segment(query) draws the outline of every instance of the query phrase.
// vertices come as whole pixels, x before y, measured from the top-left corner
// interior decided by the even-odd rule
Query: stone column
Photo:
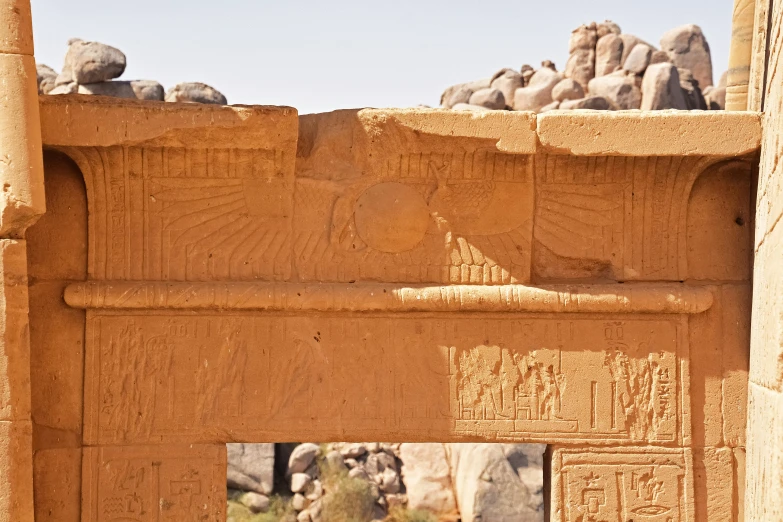
[[[30,413],[30,377],[26,245],[23,239],[26,228],[44,212],[43,172],[36,72],[31,24],[30,0],[0,0],[0,95],[0,180],[3,190],[0,200],[0,327],[0,522],[33,521],[32,464],[32,433]]]
[[[748,110],[748,88],[750,75],[755,15],[755,0],[735,0],[732,24],[732,34],[726,92],[726,110],[739,111]]]

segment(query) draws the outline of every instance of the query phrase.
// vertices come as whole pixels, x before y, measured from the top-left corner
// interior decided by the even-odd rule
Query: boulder
[[[525,83],[522,74],[516,71],[509,69],[502,74],[493,78],[491,85],[491,89],[496,89],[501,91],[503,95],[505,103],[510,103],[513,99],[516,89],[524,87]]]
[[[266,512],[269,510],[270,500],[267,496],[253,492],[248,492],[241,495],[238,499],[239,502],[250,510],[254,514]]]
[[[661,39],[661,49],[667,53],[671,61],[676,67],[690,70],[702,89],[713,84],[713,74],[710,47],[700,27],[693,24],[688,24],[673,29],[665,33]]]
[[[457,103],[466,103],[472,93],[478,90],[489,87],[491,83],[491,78],[487,78],[476,81],[453,85],[447,88],[442,94],[440,102],[441,106],[447,108],[452,108]],[[463,92],[471,91],[464,100],[454,101],[454,103],[449,103],[456,91],[463,89]]]
[[[163,101],[164,95],[164,90],[162,85],[154,81],[141,80],[137,81],[111,81],[88,84],[83,84],[78,86],[78,93],[82,94],[108,96],[120,98],[139,99],[144,100]]]
[[[73,83],[64,84],[56,86],[47,93],[50,95],[69,94],[73,94],[77,93],[78,89],[78,84],[71,82]]]
[[[120,50],[102,43],[77,40],[72,41],[68,48],[63,69],[61,76],[67,76],[78,84],[87,84],[107,81],[121,76],[126,67],[126,57]]]
[[[614,108],[608,99],[601,96],[591,96],[578,100],[571,100],[563,102],[560,105],[559,110],[611,110]]]
[[[686,69],[678,69],[678,73],[680,78],[680,85],[683,90],[687,106],[689,110],[707,110],[708,106],[698,83],[693,77],[692,72]]]
[[[609,34],[621,35],[622,31],[619,25],[609,20],[607,20],[602,23],[597,24],[597,36],[599,39]]]
[[[563,79],[562,75],[548,68],[542,68],[533,75],[528,86],[516,90],[513,101],[513,106],[514,110],[523,111],[537,111],[552,102],[552,89]]]
[[[337,450],[333,450],[326,453],[325,460],[326,464],[330,470],[335,471],[343,471],[347,469],[346,463],[344,458]]]
[[[305,508],[306,501],[305,496],[300,493],[296,493],[293,497],[291,501],[291,507],[296,511],[301,511]]]
[[[677,68],[671,63],[650,64],[644,75],[641,88],[642,94],[641,110],[655,110],[672,109],[687,110],[687,104],[680,84],[680,80]]]
[[[531,66],[526,64],[521,67],[520,71],[523,81],[523,86],[527,86],[531,78],[535,73],[535,69]]]
[[[41,64],[36,64],[37,76],[38,94],[48,94],[55,86],[55,82],[58,75],[57,72],[47,65]]]
[[[543,478],[544,456],[547,446],[544,444],[502,444],[504,453],[511,466],[517,474],[523,484],[527,489],[531,496],[531,506],[536,508],[539,512],[543,513],[544,509],[544,482]]]
[[[652,48],[645,44],[636,44],[623,63],[623,70],[642,75],[650,63],[653,51]]]
[[[354,444],[349,444],[342,448],[341,453],[343,457],[348,458],[357,458],[365,454],[367,450],[364,444],[356,443],[352,443]]]
[[[482,112],[491,110],[481,106],[473,105],[466,103],[460,103],[453,106],[451,110],[466,111],[471,111]]]
[[[620,69],[623,47],[623,42],[619,35],[611,33],[604,36],[599,39],[596,48],[596,53],[595,76],[598,77],[606,75]]]
[[[139,100],[163,101],[165,92],[163,86],[156,81],[148,80],[135,80],[130,82],[133,90]]]
[[[591,96],[599,96],[608,99],[611,103],[614,110],[627,110],[638,109],[641,107],[642,95],[640,88],[636,85],[636,79],[634,74],[621,70],[606,76],[598,77],[590,81],[588,91]]]
[[[583,87],[579,83],[574,80],[569,78],[565,78],[556,84],[552,90],[551,94],[554,101],[561,102],[567,100],[582,99],[585,94]]]
[[[541,67],[544,68],[548,68],[554,71],[558,71],[554,62],[550,60],[543,60],[541,63]]]
[[[597,42],[597,28],[595,23],[581,26],[572,31],[569,42],[569,55],[579,49],[586,50],[594,50]]]
[[[473,93],[469,100],[469,104],[484,107],[491,110],[501,110],[505,109],[506,105],[504,94],[498,89],[489,88],[485,89],[482,89]]]
[[[270,494],[273,489],[274,467],[274,444],[251,444],[231,443],[227,445],[227,484],[229,488],[255,492],[266,495]]]
[[[289,457],[288,468],[287,474],[292,475],[295,473],[303,473],[314,463],[315,459],[319,452],[319,447],[312,443],[304,443],[296,446]]]
[[[182,83],[175,86],[166,93],[165,98],[165,102],[183,102],[212,104],[227,105],[227,98],[221,93],[212,87],[203,83],[193,82],[191,83]]]
[[[595,22],[588,25],[583,25],[574,30],[571,35],[569,42],[569,57],[566,63],[565,70],[565,77],[574,79],[586,88],[587,84],[595,75],[595,65],[596,57],[595,53],[597,41],[597,28]]]
[[[381,475],[380,490],[386,493],[394,494],[399,493],[400,489],[400,481],[399,476],[397,472],[390,468],[385,468]]]
[[[709,108],[712,110],[724,110],[726,103],[726,92],[727,72],[724,72],[716,86],[709,86],[702,91],[704,95]],[[710,89],[709,93],[706,89]]]
[[[624,34],[619,35],[623,42],[623,53],[621,59],[621,63],[624,64],[634,47],[639,44],[643,44],[649,47],[654,50],[656,50],[654,46],[632,34],[622,33]]]
[[[439,443],[405,443],[400,446],[401,473],[407,490],[408,508],[416,510],[426,510],[439,515],[456,513],[457,507],[452,487],[449,463],[444,445]]]
[[[505,456],[501,444],[479,443],[447,444],[453,486],[462,522],[497,521],[531,522],[540,520],[541,516],[536,507],[531,505],[531,495]]]
[[[649,65],[664,63],[671,63],[669,56],[665,51],[655,50],[651,55]]]
[[[553,101],[553,102],[541,108],[538,112],[541,113],[545,113],[550,111],[559,109],[561,102],[559,101]]]
[[[578,82],[585,88],[589,82],[595,75],[595,66],[596,54],[595,50],[578,49],[571,54],[566,62],[565,71],[565,77],[574,79]]]
[[[474,92],[474,90],[464,85],[453,91],[449,97],[443,107],[452,108],[456,105],[461,104],[465,104],[469,102],[471,96]]]
[[[307,500],[314,501],[320,498],[324,495],[324,491],[322,481],[315,479],[307,485],[305,492],[305,497]]]
[[[297,472],[292,474],[291,479],[290,488],[293,493],[300,493],[304,492],[308,485],[313,481],[309,474]]]

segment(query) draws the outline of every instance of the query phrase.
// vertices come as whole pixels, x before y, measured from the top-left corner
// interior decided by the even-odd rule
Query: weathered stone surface
[[[267,496],[253,492],[247,492],[239,497],[239,502],[248,508],[253,513],[261,513],[269,511],[270,500]]]
[[[591,96],[586,98],[575,100],[562,101],[559,107],[560,110],[575,110],[579,109],[588,110],[612,110],[613,106],[610,100],[602,96]]]
[[[291,454],[288,463],[288,473],[292,475],[295,473],[304,473],[314,462],[316,457],[320,451],[318,445],[311,443],[304,443],[297,446]]]
[[[472,105],[484,107],[491,110],[503,110],[506,106],[505,96],[501,90],[494,88],[489,88],[477,91],[472,94],[469,100],[469,104]]]
[[[617,110],[625,110],[640,109],[642,100],[642,93],[640,89],[636,84],[636,80],[634,75],[621,70],[606,76],[598,77],[590,81],[588,88],[590,95],[603,97],[607,99],[611,102],[613,108]]]
[[[471,94],[478,90],[490,87],[491,82],[491,78],[488,78],[451,86],[446,89],[442,94],[440,102],[442,107],[450,108],[459,103],[467,103]]]
[[[604,21],[604,22],[597,24],[597,36],[599,39],[603,37],[610,34],[621,35],[622,31],[619,25],[609,20]]]
[[[43,64],[36,64],[37,77],[37,81],[39,94],[48,94],[55,86],[55,82],[58,75],[51,67]]]
[[[644,76],[641,89],[642,93],[642,110],[654,110],[673,109],[684,110],[688,108],[680,83],[679,73],[676,67],[671,63],[651,64],[647,69]]]
[[[650,62],[649,65],[664,63],[671,63],[671,60],[666,52],[661,50],[654,50],[650,58]]]
[[[452,478],[457,502],[462,520],[468,522],[490,520],[538,521],[540,516],[536,506],[532,506],[530,494],[506,458],[501,445],[464,443],[448,445]]]
[[[510,69],[492,78],[491,88],[500,90],[504,97],[505,104],[511,104],[513,101],[515,91],[525,85],[525,81],[521,73]]]
[[[182,83],[175,86],[166,93],[165,98],[165,102],[183,102],[226,105],[228,103],[226,97],[221,93],[212,87],[203,83],[193,82],[191,83]]]
[[[530,82],[527,87],[517,89],[515,93],[513,106],[514,110],[523,111],[537,111],[552,102],[552,89],[563,79],[562,75],[548,68],[541,68],[531,78]]]
[[[597,28],[595,22],[588,25],[583,25],[575,29],[570,36],[569,47],[569,53],[574,53],[577,49],[588,50],[594,50],[596,46],[598,37],[597,34]]]
[[[675,28],[665,33],[661,39],[661,49],[667,53],[673,64],[679,68],[691,70],[702,89],[713,84],[713,75],[710,48],[701,28],[696,25],[690,24]]]
[[[74,94],[78,92],[79,85],[75,83],[64,84],[58,85],[50,90],[48,93],[49,95]]]
[[[87,84],[107,81],[121,76],[126,67],[126,57],[119,49],[97,42],[89,42],[75,39],[68,47],[62,74],[63,78],[68,77],[73,81],[79,84]]]
[[[405,443],[400,446],[400,458],[402,462],[402,476],[407,489],[408,507],[412,509],[424,509],[437,514],[448,514],[456,512],[457,507],[451,483],[450,467],[444,445],[439,443]]]
[[[727,72],[724,72],[721,76],[717,86],[709,86],[705,89],[703,91],[706,101],[710,109],[715,110],[724,110],[726,106],[727,76]],[[706,89],[710,89],[709,93]]]
[[[466,111],[483,112],[491,110],[482,106],[467,104],[469,103],[458,103],[452,107],[453,110],[458,111]]]
[[[621,64],[625,65],[625,62],[633,49],[636,45],[643,44],[649,47],[654,51],[656,50],[654,46],[632,34],[624,33],[619,36],[623,42],[623,53],[621,59]]]
[[[106,96],[122,98],[163,101],[164,97],[164,91],[163,86],[156,82],[143,80],[137,81],[110,81],[97,83],[78,85],[78,94],[86,94]]]
[[[309,486],[313,479],[308,474],[304,473],[292,473],[290,488],[292,492],[297,493],[302,493]]]
[[[274,467],[274,444],[253,444],[231,443],[226,445],[228,462],[227,481],[228,487],[241,490],[254,492],[265,495],[271,494],[273,489]]]
[[[577,49],[569,57],[565,67],[565,77],[573,79],[579,83],[585,88],[591,79],[595,77],[595,64],[596,54],[594,50]]]
[[[678,69],[678,73],[680,78],[680,84],[683,90],[687,106],[689,110],[707,110],[708,108],[707,104],[698,83],[694,78],[690,70],[684,69]]]
[[[654,52],[652,48],[645,44],[640,43],[634,46],[633,50],[628,54],[623,64],[623,70],[642,75],[650,63],[653,52]]]
[[[569,100],[580,99],[584,97],[585,92],[581,85],[573,79],[565,78],[556,84],[551,93],[552,99],[558,102]]]
[[[599,39],[596,48],[596,55],[595,76],[600,77],[611,73],[620,69],[623,50],[623,42],[619,35],[613,33],[609,33]]]

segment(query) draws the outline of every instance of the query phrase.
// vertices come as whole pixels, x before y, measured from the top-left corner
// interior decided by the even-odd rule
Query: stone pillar
[[[756,0],[735,0],[732,24],[732,32],[726,93],[726,110],[741,111],[748,110],[748,88],[750,76],[755,8]]]
[[[33,521],[32,462],[32,432],[30,416],[30,374],[26,250],[25,231],[44,211],[43,173],[37,87],[29,0],[0,0],[0,87],[0,181],[3,187],[3,196],[0,200],[0,325],[0,522]]]
[[[750,522],[783,520],[783,393],[783,165],[780,160],[783,155],[783,109],[783,73],[777,65],[783,57],[783,43],[777,36],[783,28],[783,0],[761,0],[756,8],[769,13],[768,17],[757,17],[755,30],[757,42],[764,44],[754,54],[766,55],[765,66],[754,69],[752,81],[760,85],[764,106],[762,147],[759,168],[756,216],[754,277],[748,409],[745,507],[745,521]]]

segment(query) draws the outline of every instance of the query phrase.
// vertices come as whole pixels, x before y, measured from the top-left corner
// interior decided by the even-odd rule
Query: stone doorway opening
[[[545,444],[479,443],[434,443],[342,442],[322,443],[291,443],[227,444],[227,522],[333,522],[337,521],[438,522],[508,521],[541,522],[547,519],[549,453]]]

